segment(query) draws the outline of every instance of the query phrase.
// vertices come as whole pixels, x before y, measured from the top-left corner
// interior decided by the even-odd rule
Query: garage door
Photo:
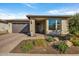
[[[15,33],[27,33],[29,30],[29,25],[25,23],[13,23],[12,26],[12,32]]]

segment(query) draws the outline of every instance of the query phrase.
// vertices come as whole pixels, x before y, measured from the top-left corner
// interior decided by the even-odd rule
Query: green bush
[[[79,35],[79,13],[74,15],[69,19],[68,23],[69,21],[69,31],[70,33],[75,35]]]
[[[74,40],[73,43],[75,46],[79,46],[79,40]]]
[[[27,42],[23,44],[22,43],[21,50],[24,52],[26,52],[32,49],[33,47],[33,42],[31,41],[29,41]]]
[[[74,46],[79,46],[79,38],[75,36],[73,36],[70,41],[72,42]]]
[[[74,46],[79,46],[79,38],[75,37],[73,37],[71,41],[72,42]]]
[[[34,45],[37,46],[41,46],[46,47],[47,46],[47,42],[43,39],[37,39],[33,41]]]
[[[79,36],[79,31],[75,32],[75,35],[78,36]]]
[[[65,53],[68,48],[68,46],[63,42],[61,42],[58,46],[58,51],[59,49],[60,53]]]
[[[49,42],[52,42],[53,41],[53,37],[52,36],[48,36],[46,40]]]
[[[27,52],[31,50],[34,46],[43,47],[47,47],[47,43],[46,40],[42,39],[37,39],[35,40],[29,40],[24,42],[21,46],[22,47],[20,47],[23,52]]]

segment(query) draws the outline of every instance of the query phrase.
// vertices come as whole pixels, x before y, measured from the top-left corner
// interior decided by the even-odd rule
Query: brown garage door
[[[12,26],[12,32],[15,33],[28,33],[29,29],[29,25],[26,23],[13,23]]]

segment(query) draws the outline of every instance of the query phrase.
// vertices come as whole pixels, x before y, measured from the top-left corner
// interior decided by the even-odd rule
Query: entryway
[[[35,33],[45,34],[45,20],[40,20],[42,21],[35,21]]]

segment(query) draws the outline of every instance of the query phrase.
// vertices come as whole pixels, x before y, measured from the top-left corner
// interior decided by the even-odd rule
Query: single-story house
[[[35,33],[46,34],[57,35],[64,34],[68,34],[69,33],[68,28],[68,19],[72,16],[59,16],[45,15],[28,15],[25,17],[28,17],[27,21],[26,19],[22,19],[18,20],[17,19],[13,20],[15,19],[11,20],[13,19],[10,20],[0,21],[0,29],[3,28],[4,29],[5,27],[8,32],[9,33],[30,33],[32,37],[33,35],[34,37]],[[2,24],[4,25],[1,25]]]
[[[35,33],[39,33],[48,34],[54,35],[67,34],[69,33],[68,28],[68,19],[72,16],[59,16],[45,15],[27,15],[28,18],[30,22],[30,31],[31,35],[35,35]]]

